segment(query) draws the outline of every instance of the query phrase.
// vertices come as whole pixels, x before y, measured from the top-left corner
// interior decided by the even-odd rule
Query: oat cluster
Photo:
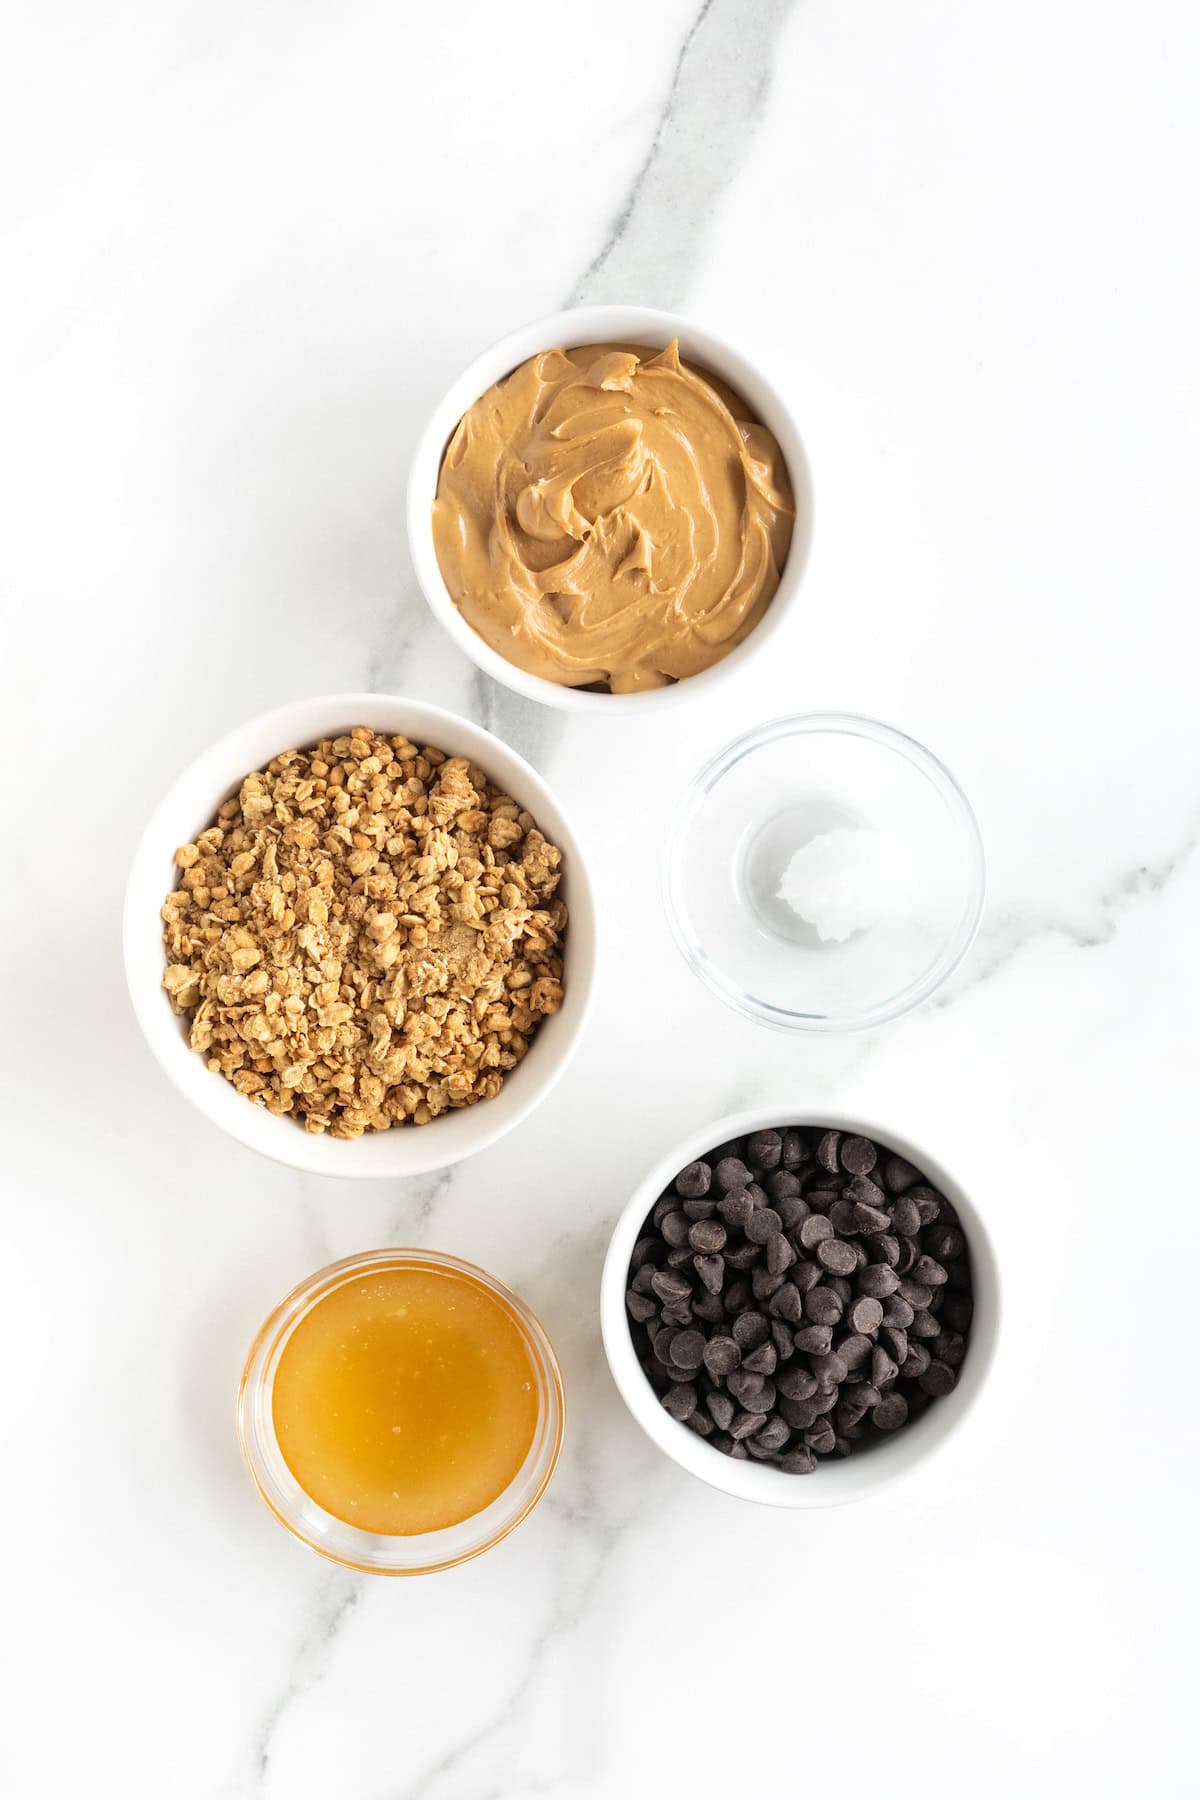
[[[566,905],[556,897],[562,857],[529,815],[465,760],[360,727],[308,750],[285,752],[245,780],[208,829],[175,853],[181,882],[162,908],[167,965],[162,980],[175,1012],[190,1017],[190,1044],[242,1093],[275,1114],[290,1114],[309,1131],[347,1138],[405,1123],[423,1124],[446,1111],[491,1098],[524,1055],[541,1020],[561,1006]]]

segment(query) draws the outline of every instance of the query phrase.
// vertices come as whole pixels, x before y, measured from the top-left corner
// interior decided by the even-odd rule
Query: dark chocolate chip
[[[705,1347],[703,1361],[710,1375],[715,1379],[720,1379],[728,1375],[740,1365],[742,1353],[741,1348],[734,1337],[726,1334],[722,1334],[711,1337]]]
[[[957,1381],[957,1371],[943,1361],[933,1360],[920,1378],[920,1387],[928,1394],[934,1397],[945,1396],[952,1391]]]
[[[761,1414],[767,1414],[775,1407],[777,1396],[775,1384],[771,1377],[763,1378],[763,1386],[756,1392],[748,1393],[741,1396],[741,1404],[745,1410]]]
[[[882,1171],[884,1184],[891,1193],[901,1193],[919,1180],[918,1171],[903,1158],[895,1154],[890,1154],[885,1160]]]
[[[840,1149],[840,1159],[843,1168],[852,1175],[869,1175],[876,1166],[878,1153],[876,1145],[869,1139],[854,1134],[843,1139]]]
[[[778,1451],[789,1441],[790,1431],[785,1421],[777,1415],[773,1415],[765,1421],[749,1443],[753,1454],[756,1449],[770,1453]]]
[[[717,1202],[715,1198],[703,1198],[705,1199],[684,1200],[682,1204],[682,1210],[688,1218],[694,1221],[713,1217],[717,1210]]]
[[[732,1336],[744,1355],[766,1341],[769,1335],[769,1326],[767,1318],[757,1311],[748,1311],[741,1314],[734,1322],[732,1328]]]
[[[691,1382],[684,1384],[674,1384],[669,1387],[662,1401],[664,1408],[677,1420],[682,1423],[695,1411],[698,1398],[695,1386]]]
[[[751,1133],[746,1142],[746,1152],[750,1161],[757,1169],[765,1171],[777,1168],[781,1159],[783,1139],[781,1133],[775,1130],[766,1129]]]
[[[797,1400],[785,1397],[781,1398],[778,1403],[779,1414],[793,1430],[806,1430],[812,1427],[822,1412],[818,1397],[814,1395],[812,1398]]]
[[[700,1160],[689,1163],[676,1177],[674,1185],[677,1193],[685,1199],[699,1199],[708,1194],[712,1179],[712,1170],[707,1162]]]
[[[960,1333],[952,1331],[941,1331],[938,1336],[930,1341],[930,1347],[932,1354],[936,1359],[946,1363],[952,1367],[958,1367],[964,1359],[966,1347],[964,1338]]]
[[[706,1395],[705,1405],[715,1424],[722,1430],[728,1430],[736,1411],[735,1403],[728,1394],[718,1390]]]
[[[816,1466],[816,1459],[809,1447],[800,1446],[789,1450],[780,1458],[780,1468],[788,1474],[802,1475],[812,1473]]]
[[[641,1269],[644,1265],[655,1261],[658,1251],[658,1245],[656,1239],[652,1237],[644,1237],[637,1242],[631,1255],[630,1264],[631,1273]]]
[[[762,1421],[760,1415],[749,1410],[740,1410],[735,1415],[728,1430],[738,1448],[742,1448],[740,1441],[759,1429]]]
[[[779,1214],[771,1208],[764,1205],[755,1208],[744,1228],[747,1239],[752,1243],[765,1246],[772,1234],[781,1231],[781,1220]]]
[[[926,1231],[923,1242],[926,1252],[944,1265],[956,1261],[965,1251],[965,1239],[961,1231],[955,1226],[940,1223]]]
[[[660,1230],[663,1237],[672,1248],[678,1248],[687,1243],[691,1224],[685,1213],[680,1210],[669,1212],[662,1220]]]
[[[675,1270],[663,1270],[655,1273],[652,1278],[651,1285],[655,1294],[667,1305],[687,1298],[691,1292],[691,1283]]]
[[[688,1240],[693,1250],[707,1254],[719,1252],[723,1249],[727,1240],[726,1226],[716,1217],[697,1221],[691,1225],[688,1235]]]
[[[823,1280],[823,1272],[819,1265],[801,1258],[789,1272],[789,1279],[802,1294],[806,1294]]]
[[[891,1209],[891,1218],[893,1229],[903,1236],[911,1237],[919,1231],[921,1223],[920,1212],[915,1202],[905,1196],[895,1201]]]
[[[793,1128],[786,1128],[781,1135],[781,1154],[780,1161],[781,1167],[787,1170],[795,1170],[811,1160],[811,1152],[799,1131]]]
[[[829,1208],[828,1218],[835,1231],[846,1237],[857,1235],[859,1228],[857,1221],[855,1203],[839,1196]]]
[[[713,1173],[717,1187],[725,1194],[743,1190],[748,1187],[752,1179],[751,1172],[738,1156],[723,1156],[715,1165]]]
[[[825,1355],[832,1347],[832,1328],[827,1325],[806,1325],[799,1328],[795,1334],[795,1345],[798,1350],[815,1355]]]
[[[761,1393],[764,1383],[764,1377],[759,1374],[739,1368],[734,1370],[727,1376],[725,1384],[729,1391],[740,1404],[745,1405],[747,1397]]]
[[[822,1135],[816,1147],[816,1159],[822,1169],[833,1175],[839,1174],[839,1151],[841,1139],[841,1132],[831,1129]]]
[[[848,1315],[848,1322],[855,1333],[870,1335],[874,1334],[882,1323],[883,1311],[881,1303],[876,1299],[869,1296],[861,1296],[852,1303]]]
[[[640,1323],[644,1323],[656,1315],[657,1307],[653,1300],[630,1289],[626,1297],[626,1307],[631,1317]]]
[[[786,1280],[769,1302],[769,1310],[775,1317],[792,1325],[799,1325],[804,1317],[804,1303],[797,1287],[790,1281]]]
[[[899,1279],[893,1270],[885,1264],[873,1263],[865,1267],[858,1273],[857,1284],[860,1293],[879,1300],[884,1300],[895,1294],[899,1286]]]
[[[891,1222],[889,1214],[879,1207],[861,1202],[854,1202],[854,1216],[858,1231],[865,1235],[878,1234],[886,1232]]]
[[[786,1196],[775,1200],[775,1209],[779,1214],[785,1231],[792,1232],[809,1216],[811,1210],[807,1202],[801,1196]]]
[[[866,1206],[883,1211],[886,1197],[882,1189],[866,1176],[862,1175],[853,1178],[844,1190],[846,1198],[857,1204]]]
[[[776,1376],[776,1386],[780,1395],[794,1401],[806,1401],[815,1395],[818,1385],[815,1375],[798,1363],[791,1367],[779,1370]]]
[[[800,1224],[799,1231],[800,1244],[807,1250],[815,1250],[821,1243],[832,1239],[836,1229],[827,1216],[814,1212]]]
[[[767,1268],[773,1274],[782,1275],[797,1259],[796,1252],[782,1231],[772,1232],[767,1241]]]
[[[804,1321],[815,1324],[834,1325],[838,1323],[844,1310],[843,1302],[837,1293],[829,1286],[816,1286],[806,1296],[804,1302]]]
[[[820,1386],[827,1390],[831,1387],[837,1387],[846,1379],[848,1368],[844,1358],[836,1351],[832,1351],[813,1357],[811,1366]]]
[[[853,1333],[841,1339],[838,1345],[838,1353],[850,1371],[858,1369],[869,1361],[872,1351],[871,1339],[862,1333]]]
[[[711,1297],[718,1296],[721,1292],[725,1276],[725,1263],[722,1255],[698,1255],[693,1258],[693,1265],[698,1276]]]
[[[670,1354],[673,1362],[679,1367],[694,1370],[700,1367],[703,1360],[706,1343],[704,1336],[700,1331],[692,1329],[679,1332],[672,1341]]]
[[[908,1403],[902,1394],[892,1393],[881,1399],[871,1412],[872,1421],[881,1431],[891,1431],[903,1425],[908,1417]]]
[[[903,1277],[899,1285],[899,1294],[917,1311],[927,1309],[932,1298],[932,1288],[913,1278]]]
[[[720,1216],[731,1229],[742,1230],[754,1211],[753,1200],[744,1188],[725,1195],[719,1200],[717,1209]]]
[[[817,1261],[832,1274],[846,1276],[852,1273],[857,1266],[857,1260],[853,1248],[842,1240],[837,1238],[829,1238],[818,1243],[816,1250]]]
[[[743,1357],[742,1368],[763,1375],[771,1375],[775,1372],[777,1361],[777,1353],[773,1344],[769,1339]]]

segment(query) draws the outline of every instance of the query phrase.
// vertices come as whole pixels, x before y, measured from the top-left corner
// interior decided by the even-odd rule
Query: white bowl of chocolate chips
[[[787,1113],[777,1106],[738,1114],[696,1129],[662,1158],[631,1197],[612,1235],[601,1284],[602,1332],[610,1369],[629,1410],[654,1443],[689,1473],[736,1497],[782,1507],[826,1506],[865,1497],[911,1471],[944,1445],[974,1405],[992,1363],[999,1324],[1000,1292],[993,1244],[969,1195],[930,1154],[887,1126],[824,1111]]]

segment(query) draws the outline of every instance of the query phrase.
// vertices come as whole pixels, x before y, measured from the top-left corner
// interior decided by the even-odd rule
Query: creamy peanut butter
[[[694,675],[720,660],[755,628],[775,593],[793,529],[793,501],[782,453],[772,436],[725,385],[681,363],[675,341],[660,351],[630,345],[598,345],[539,353],[483,394],[462,418],[445,451],[433,511],[433,536],[441,573],[451,596],[470,625],[508,661],[537,676],[569,686],[605,685],[614,693],[641,691]]]

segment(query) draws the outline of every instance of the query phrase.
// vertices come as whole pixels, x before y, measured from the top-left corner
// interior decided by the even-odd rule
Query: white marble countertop
[[[1200,14],[1182,2],[723,0],[425,7],[60,0],[10,19],[0,98],[0,403],[6,838],[3,884],[3,1402],[0,1789],[14,1800],[97,1795],[176,1800],[615,1800],[626,1795],[1175,1796],[1193,1791],[1196,1163],[1200,770],[1196,718],[1200,254],[1194,199]],[[550,1101],[500,1146],[444,1175],[392,1187],[305,1180],[224,1140],[169,1089],[135,1031],[120,972],[117,919],[128,857],[152,802],[178,768],[227,726],[303,693],[366,687],[417,693],[491,724],[548,775],[590,839],[608,934],[599,1001],[585,1044]],[[545,713],[478,679],[429,617],[410,570],[401,511],[408,453],[435,395],[485,341],[571,297],[676,305],[742,339],[794,397],[815,468],[816,551],[785,649],[711,706],[620,729]],[[651,1449],[617,1398],[600,1353],[595,1294],[608,1228],[643,1168],[693,1122],[759,1100],[859,1108],[921,1137],[969,1183],[993,1224],[1007,1279],[1008,1333],[994,1381],[968,1427],[930,1472],[867,1506],[791,1516],[749,1510],[691,1481]],[[562,1351],[572,1413],[563,1463],[545,1504],[499,1551],[449,1574],[407,1584],[343,1575],[293,1543],[255,1499],[237,1459],[232,1397],[248,1338],[289,1285],[335,1255],[400,1240],[466,1253],[513,1283],[539,1311]],[[663,825],[699,761],[758,718],[834,706],[878,715],[912,731],[951,763],[978,807],[992,868],[984,931],[950,993],[873,1036],[791,1042],[735,1018],[697,984],[670,943],[657,892]]]

